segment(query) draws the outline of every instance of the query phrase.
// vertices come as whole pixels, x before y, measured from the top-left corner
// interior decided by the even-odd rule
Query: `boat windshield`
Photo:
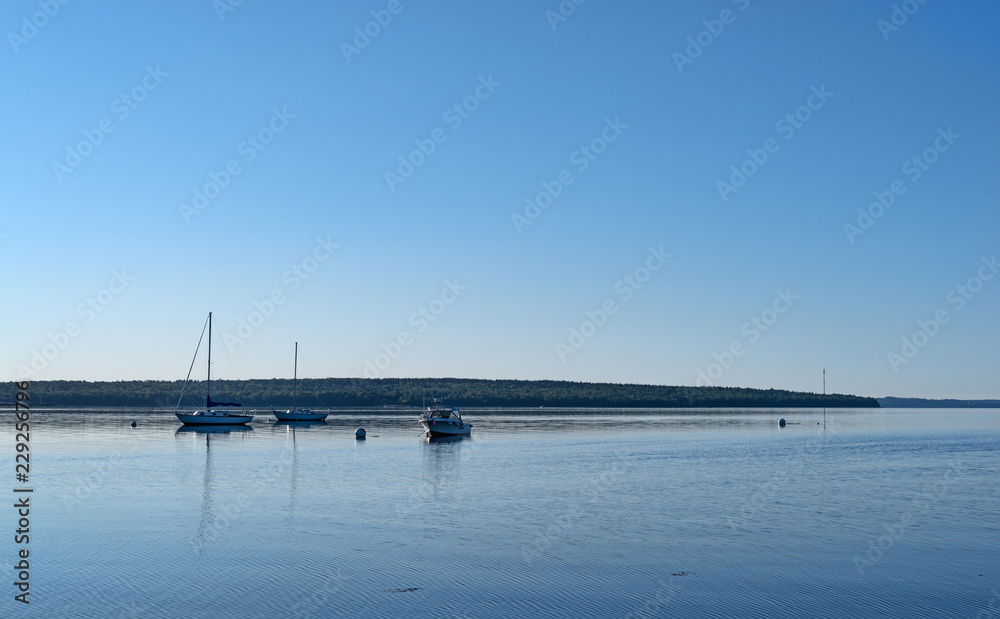
[[[457,410],[449,408],[445,409],[430,409],[427,413],[427,417],[461,420],[461,418]]]

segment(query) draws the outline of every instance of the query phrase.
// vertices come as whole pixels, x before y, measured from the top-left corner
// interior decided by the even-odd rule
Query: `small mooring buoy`
[[[134,421],[132,421],[130,425],[134,428],[135,427],[137,426],[137,423]]]
[[[786,420],[783,418],[782,417],[779,421],[779,426],[781,427],[785,427],[786,425]]]
[[[362,428],[358,428],[355,433],[355,436],[357,440],[365,440],[366,438],[366,431]]]

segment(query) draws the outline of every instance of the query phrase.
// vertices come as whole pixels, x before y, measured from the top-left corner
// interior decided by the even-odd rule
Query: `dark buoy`
[[[365,440],[366,438],[366,431],[362,428],[358,428],[355,433],[355,436],[357,440]]]
[[[786,420],[783,418],[782,417],[779,421],[779,426],[781,427],[785,427],[786,425]]]
[[[134,428],[135,427],[137,426],[137,423],[134,421],[132,421],[130,425]]]

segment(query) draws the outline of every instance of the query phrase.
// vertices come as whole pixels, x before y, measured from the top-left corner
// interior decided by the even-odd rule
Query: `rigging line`
[[[300,364],[304,366],[305,366],[305,372],[306,376],[312,376],[311,372],[306,362],[304,361]]]
[[[208,324],[208,317],[206,317],[205,323],[203,326],[203,330],[199,338],[199,341],[193,358],[180,396],[176,408],[179,409],[182,400],[195,362]]]
[[[228,345],[224,345],[223,348],[226,355],[228,365],[232,375],[236,381],[240,380],[236,371],[230,355],[229,354],[229,349]],[[215,321],[216,330],[218,328],[217,321]]]
[[[311,377],[312,375],[311,371],[306,361],[304,360],[299,364],[304,366],[304,370],[305,370],[304,374],[308,377]]]
[[[294,352],[293,355],[286,356],[286,362],[281,375],[283,377],[287,377],[288,374],[293,372],[290,371],[292,368],[294,360]]]

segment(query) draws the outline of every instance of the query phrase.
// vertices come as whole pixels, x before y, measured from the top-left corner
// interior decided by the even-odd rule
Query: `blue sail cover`
[[[239,407],[243,405],[239,403],[233,403],[213,402],[209,395],[207,398],[207,408],[210,409],[214,407],[226,406],[230,406]]]

